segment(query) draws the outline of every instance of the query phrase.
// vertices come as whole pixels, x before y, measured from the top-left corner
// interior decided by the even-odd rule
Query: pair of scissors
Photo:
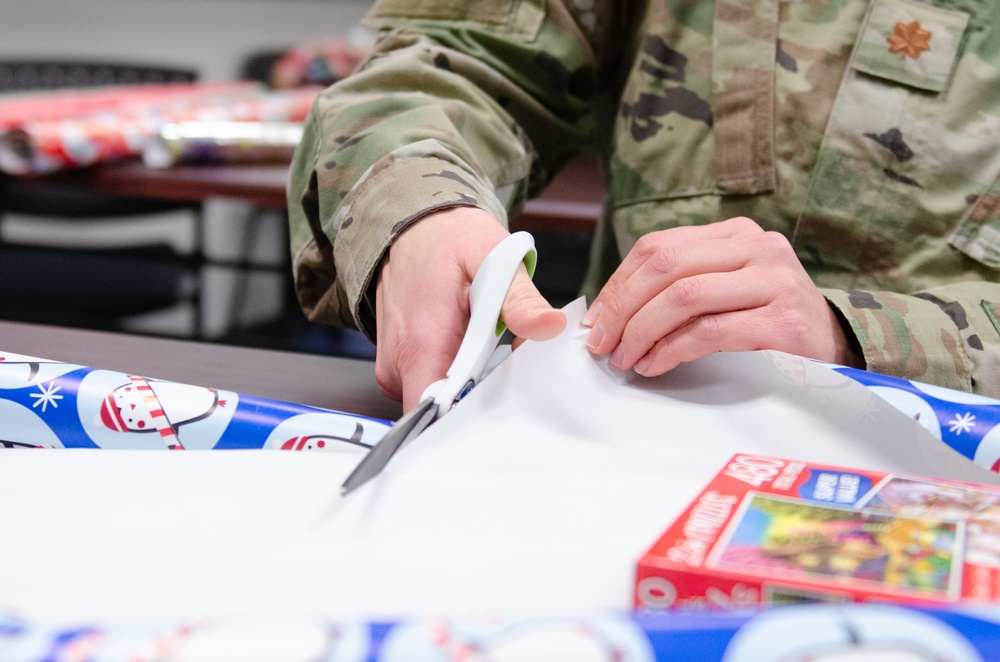
[[[419,404],[397,421],[393,427],[365,456],[342,485],[341,494],[346,495],[381,472],[398,449],[448,412],[485,377],[488,368],[496,366],[495,354],[501,353],[497,346],[507,326],[500,320],[501,309],[519,265],[523,262],[532,277],[537,260],[533,237],[528,232],[517,232],[507,237],[487,255],[476,274],[470,288],[470,320],[457,353],[444,378],[431,384],[423,393]]]

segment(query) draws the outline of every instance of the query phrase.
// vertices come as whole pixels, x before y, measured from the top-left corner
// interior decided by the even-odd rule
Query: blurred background
[[[19,178],[0,174],[0,319],[77,326],[299,351],[370,358],[374,348],[359,334],[306,322],[292,295],[284,209],[226,197],[212,197],[194,202],[148,199],[121,200],[84,190],[54,186],[24,187]],[[135,66],[199,82],[254,80],[274,86],[276,66],[296,52],[302,77],[323,78],[323,45],[334,43],[364,49],[373,36],[358,26],[372,0],[0,0],[0,92],[17,94],[40,84],[53,85],[42,65],[103,64],[112,68]],[[542,254],[537,278],[552,302],[559,306],[574,298],[589,244],[589,232],[536,231]],[[329,82],[320,80],[288,81],[287,65],[280,85]]]
[[[154,62],[172,66],[196,68],[203,80],[231,80],[240,76],[245,59],[253,53],[289,48],[311,40],[346,35],[356,25],[371,4],[371,0],[0,0],[0,58],[43,56]]]

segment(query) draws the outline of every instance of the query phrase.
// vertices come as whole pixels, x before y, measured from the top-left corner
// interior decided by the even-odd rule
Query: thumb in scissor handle
[[[534,273],[537,257],[533,238],[528,232],[517,232],[507,237],[491,250],[478,269],[470,288],[470,320],[465,334],[454,360],[446,373],[446,378],[430,385],[421,398],[433,396],[440,416],[448,410],[472,388],[480,382],[506,327],[500,316],[505,299],[520,265],[524,263],[530,276]]]

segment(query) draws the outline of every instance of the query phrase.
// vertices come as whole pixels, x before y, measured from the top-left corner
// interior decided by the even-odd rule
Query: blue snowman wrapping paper
[[[164,662],[280,660],[287,662],[521,662],[539,660],[565,660],[575,662],[668,662],[676,660],[698,660],[704,662],[836,662],[873,660],[975,662],[995,660],[1000,652],[1000,613],[996,609],[964,610],[923,610],[882,604],[856,605],[804,604],[769,610],[664,614],[621,613],[459,617],[445,615],[383,622],[329,618],[316,614],[288,614],[230,617],[187,622],[147,623],[94,622],[54,625],[27,622],[15,615],[0,614],[0,662],[47,662],[57,660],[85,660],[89,662]]]
[[[0,350],[0,447],[199,450],[214,449],[346,450],[353,447],[362,453],[376,443],[393,424],[388,421],[185,384],[20,355]],[[1000,472],[1000,400],[831,364],[831,369],[867,386],[887,403],[915,419],[929,433],[980,466]]]
[[[391,428],[391,422],[347,413],[325,410],[227,391],[53,361],[0,351],[0,446],[8,448],[85,448],[165,450],[250,449],[354,451],[363,454]]]
[[[914,419],[932,435],[980,466],[996,472],[1000,470],[1000,401],[979,395],[841,366],[834,366],[834,370],[865,385],[888,403]]]

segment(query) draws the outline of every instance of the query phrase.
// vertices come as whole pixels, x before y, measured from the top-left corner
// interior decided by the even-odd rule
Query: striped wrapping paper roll
[[[180,163],[237,163],[290,162],[303,133],[303,124],[288,122],[251,122],[206,121],[173,123],[161,126],[154,137],[147,141],[143,150],[143,160],[146,166],[152,168],[164,168]]]
[[[334,450],[363,454],[392,427],[389,421],[272,400],[248,395],[8,353],[0,351],[0,448],[84,448],[164,450],[223,449]]]

